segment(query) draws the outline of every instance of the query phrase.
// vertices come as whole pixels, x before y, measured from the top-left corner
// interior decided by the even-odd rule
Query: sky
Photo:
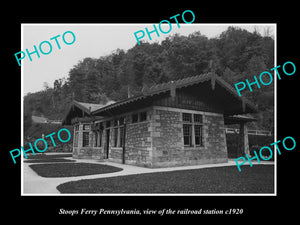
[[[32,93],[43,90],[45,81],[51,88],[56,79],[64,78],[68,78],[68,72],[81,60],[87,57],[96,58],[103,56],[109,55],[117,49],[127,50],[133,47],[138,42],[135,38],[134,33],[140,30],[145,30],[146,26],[151,31],[153,28],[153,24],[22,24],[21,51],[26,52],[26,48],[30,52],[34,52],[34,44],[38,50],[40,55],[39,59],[36,53],[31,54],[32,61],[31,62],[27,54],[21,62],[22,84],[22,94]],[[194,32],[198,31],[209,38],[217,37],[230,26],[238,26],[251,32],[255,29],[263,35],[267,27],[271,29],[271,34],[275,35],[276,29],[274,24],[180,24],[180,29],[175,22],[167,35],[160,32],[159,38],[154,32],[151,36],[152,40],[148,39],[147,34],[142,40],[151,43],[163,41],[167,37],[176,33],[186,36]],[[63,42],[62,37],[66,31],[70,31],[74,33],[75,37],[75,43],[68,45]],[[52,47],[52,51],[46,55],[42,54],[39,49],[39,44],[44,41],[49,41]],[[66,42],[71,42],[73,38],[70,33],[66,33],[65,38]],[[50,51],[48,44],[44,43],[41,48],[45,52]],[[62,49],[58,49],[55,39],[49,40],[57,35],[61,35],[56,39]],[[162,30],[167,31],[169,26],[164,24]]]

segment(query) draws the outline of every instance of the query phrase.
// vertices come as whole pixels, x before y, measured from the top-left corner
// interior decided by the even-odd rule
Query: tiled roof
[[[211,73],[206,73],[208,74],[203,74],[182,79],[168,82],[159,84],[152,86],[149,88],[145,88],[142,94],[123,100],[97,110],[96,109],[97,112],[111,108],[120,106],[129,103],[146,98],[146,97],[150,97],[154,95],[169,91],[172,85],[174,85],[177,89],[180,88],[198,83],[200,83],[211,79]]]
[[[242,101],[250,107],[255,111],[257,111],[257,109],[255,105],[248,100],[242,96],[242,97],[239,96],[234,88],[228,83],[220,77],[218,76],[214,73],[209,72],[209,73],[193,76],[178,80],[168,82],[159,84],[152,86],[149,88],[145,88],[143,89],[143,93],[137,96],[126,99],[104,107],[96,110],[95,113],[96,113],[117,107],[130,103],[137,101],[165,92],[170,91],[172,85],[178,89],[189,86],[201,83],[207,81],[211,80],[213,82],[217,82],[224,88],[228,91],[240,101],[242,102]]]
[[[108,111],[116,109],[120,107],[126,106],[130,106],[130,107],[139,102],[145,101],[147,99],[151,98],[156,95],[162,94],[167,92],[171,92],[171,89],[179,89],[199,84],[205,82],[211,82],[211,88],[214,89],[216,83],[226,91],[230,94],[232,100],[234,100],[235,107],[240,107],[244,109],[248,108],[248,111],[245,111],[245,113],[257,112],[258,111],[256,106],[244,97],[240,97],[232,86],[220,77],[214,73],[210,72],[209,73],[203,74],[182,79],[159,84],[149,87],[143,88],[142,93],[139,95],[117,102],[111,101],[106,104],[98,104],[88,103],[73,101],[73,105],[75,105],[88,114],[96,116]]]
[[[88,103],[80,102],[73,100],[75,101],[73,101],[75,105],[79,107],[83,110],[88,113],[92,113],[93,112],[109,105],[115,103],[115,101],[110,101],[105,104],[100,104]]]
[[[190,85],[191,84],[199,83],[210,79],[210,73],[206,73],[208,74],[203,74],[195,76],[185,78],[160,84],[155,85],[148,88],[146,93],[150,92],[149,93],[149,94],[158,91],[169,90],[173,84],[174,86],[175,84],[176,88],[179,88]]]

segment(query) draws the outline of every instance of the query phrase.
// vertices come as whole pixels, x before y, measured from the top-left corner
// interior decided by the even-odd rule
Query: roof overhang
[[[232,86],[216,74],[211,72],[206,74],[190,77],[175,81],[156,85],[149,88],[143,89],[143,93],[138,96],[132,97],[115,103],[111,102],[106,105],[83,103],[75,101],[74,100],[62,124],[71,124],[71,119],[77,116],[111,116],[134,110],[137,106],[142,107],[146,107],[152,104],[153,101],[167,95],[171,96],[178,91],[182,91],[187,92],[191,95],[196,97],[203,101],[209,102],[215,104],[219,110],[221,112],[226,116],[231,116],[240,114],[257,113],[258,111],[256,106],[244,97],[240,97]]]
[[[87,117],[91,117],[98,118],[100,117],[95,117],[93,114],[94,111],[106,106],[112,103],[112,101],[108,102],[108,104],[100,104],[86,103],[80,102],[73,100],[69,108],[68,112],[62,122],[63,125],[69,125],[72,123],[72,119],[74,118]]]
[[[127,99],[107,106],[94,111],[93,114],[98,115],[103,115],[103,116],[112,114],[122,108],[125,109],[129,109],[133,107],[137,104],[144,104],[142,103],[151,100],[149,99],[154,99],[163,94],[168,93],[171,95],[171,88],[174,87],[176,91],[184,90],[188,90],[194,95],[198,95],[199,98],[205,99],[208,101],[212,101],[216,102],[224,109],[223,113],[226,115],[230,115],[250,113],[257,113],[258,111],[257,107],[252,103],[244,97],[240,97],[232,86],[220,77],[211,72],[206,74],[192,77],[190,77],[180,80],[157,85],[152,87],[148,89],[142,94],[138,96]]]
[[[225,116],[224,119],[224,123],[225,125],[238,124],[250,122],[256,121],[258,120],[251,116],[241,115],[233,115],[231,116]]]

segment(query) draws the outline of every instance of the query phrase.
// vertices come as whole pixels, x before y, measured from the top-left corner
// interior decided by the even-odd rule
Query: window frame
[[[203,126],[199,124],[194,124],[194,130],[195,146],[198,147],[203,147]],[[198,135],[196,131],[197,130],[196,127],[199,128],[200,128],[200,134]],[[197,138],[199,138],[199,142],[197,145]]]
[[[113,136],[114,134],[113,139],[114,137],[113,142],[113,147],[118,147],[119,137],[119,126],[118,128],[117,126],[113,128]]]
[[[76,131],[75,129],[74,140],[73,146],[75,147],[78,147],[78,140],[79,134],[78,130]]]
[[[192,142],[193,135],[192,128],[192,124],[188,124],[184,123],[183,126],[183,143],[185,147],[192,147],[193,145],[193,140]],[[185,135],[185,128],[188,127],[189,133],[189,135]],[[188,141],[189,143],[187,144],[185,143],[186,139],[184,138],[188,137]]]
[[[131,116],[131,121],[132,123],[136,123],[139,122],[139,117],[138,113],[133,113]]]
[[[182,113],[182,121],[185,123],[192,123],[192,118],[193,116],[192,115],[194,114],[190,113]],[[186,119],[186,118],[191,118],[187,120]]]
[[[90,146],[90,142],[89,137],[90,136],[89,132],[85,131],[83,132],[82,133],[82,147],[89,147]]]
[[[199,113],[190,113],[182,112],[181,119],[182,117],[182,127],[183,143],[184,147],[192,147],[196,148],[200,147],[204,147],[203,134],[203,119],[204,115]],[[186,130],[185,130],[188,125],[191,134],[190,135],[185,135]],[[186,143],[187,137],[188,136],[189,138],[189,143]]]
[[[119,140],[118,147],[124,147],[123,143],[124,145],[124,136],[123,138],[124,134],[124,126],[120,126],[119,129],[119,133],[118,131],[119,136]]]
[[[140,116],[139,122],[147,121],[147,111],[144,111],[139,113],[139,118]]]
[[[83,130],[85,130],[86,131],[91,129],[90,124],[83,124]]]

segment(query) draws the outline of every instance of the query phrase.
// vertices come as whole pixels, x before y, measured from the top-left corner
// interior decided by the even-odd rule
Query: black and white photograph
[[[296,219],[298,207],[294,203],[298,194],[297,175],[298,171],[297,128],[298,123],[297,90],[298,43],[296,5],[288,2],[266,4],[255,2],[197,2],[193,7],[182,3],[165,3],[143,2],[122,4],[115,2],[113,7],[101,2],[81,2],[51,3],[41,2],[37,5],[27,2],[25,8],[20,3],[5,8],[2,19],[4,25],[2,46],[3,52],[2,96],[1,103],[3,127],[2,168],[3,208],[3,220],[13,222],[20,218],[23,223],[113,223],[118,220],[123,223],[148,222],[171,223],[172,218],[179,223],[215,223],[216,219],[224,223],[247,222],[270,224],[282,218]]]
[[[22,24],[23,49],[28,46],[22,60],[23,86],[23,135],[25,154],[22,158],[23,179],[22,190],[24,195],[92,194],[97,195],[127,194],[132,195],[209,195],[213,194],[226,195],[272,195],[276,194],[276,164],[275,155],[267,149],[258,150],[274,142],[274,92],[274,82],[267,76],[261,77],[261,84],[252,77],[275,67],[276,24],[181,24],[179,28],[176,23],[158,26],[147,24],[26,24]],[[252,83],[247,89],[233,86],[239,82],[246,84],[245,79]],[[137,31],[147,34],[145,38],[140,40],[132,35]],[[171,30],[171,35],[158,34],[161,31]]]

